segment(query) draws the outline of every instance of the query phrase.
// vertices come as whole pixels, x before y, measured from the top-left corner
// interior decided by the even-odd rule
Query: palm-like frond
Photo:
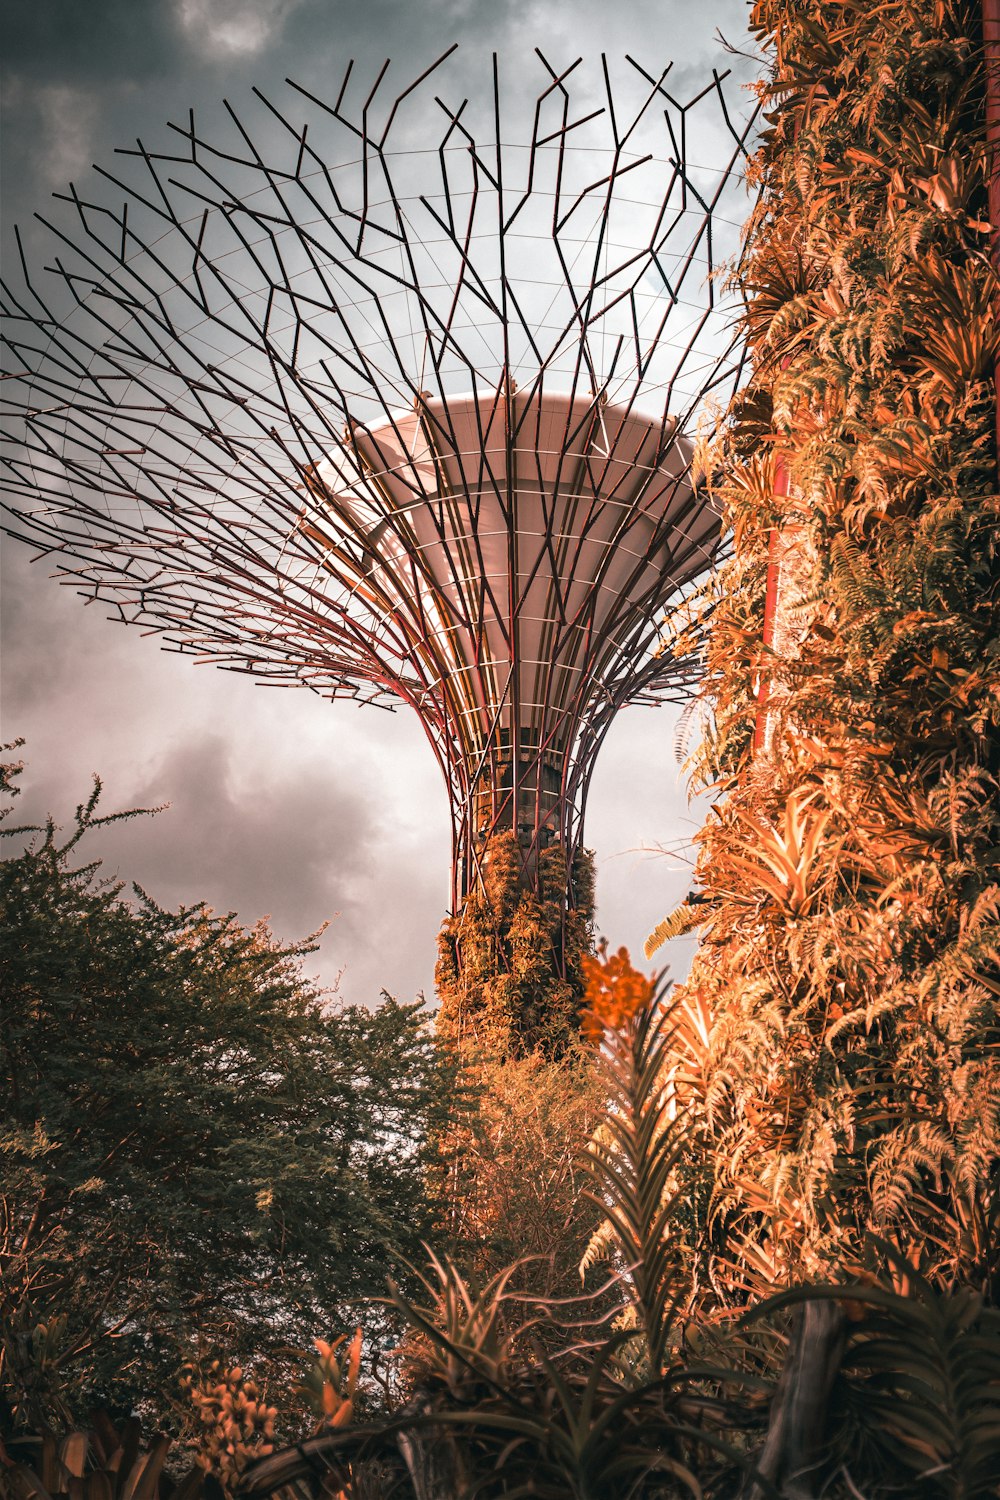
[[[599,1069],[607,1102],[604,1118],[592,1137],[583,1164],[591,1179],[590,1193],[604,1216],[604,1225],[589,1251],[613,1249],[629,1292],[629,1301],[645,1347],[648,1372],[654,1378],[667,1368],[677,1312],[688,1292],[675,1231],[679,1214],[678,1165],[683,1154],[692,1149],[691,1124],[678,1089],[678,1072],[690,1064],[699,1047],[697,1016],[690,1007],[647,984],[643,992],[631,970],[639,1003],[609,1020],[591,1000],[591,1026],[599,1025]]]
[[[899,1484],[919,1500],[993,1500],[1000,1466],[1000,1312],[967,1287],[938,1291],[888,1241],[874,1240],[874,1244],[906,1285],[906,1294],[870,1283],[798,1288],[771,1299],[753,1313],[755,1320],[805,1300],[818,1298],[839,1301],[853,1321],[841,1369],[839,1448],[846,1463],[858,1475],[860,1455],[875,1493],[898,1493]]]

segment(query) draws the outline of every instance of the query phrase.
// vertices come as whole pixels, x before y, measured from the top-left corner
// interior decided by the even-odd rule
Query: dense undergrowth
[[[1000,1312],[971,1286],[936,1287],[890,1245],[873,1242],[864,1276],[852,1267],[835,1284],[795,1288],[736,1319],[719,1306],[711,1317],[692,1274],[696,1229],[688,1187],[691,1160],[702,1144],[700,1120],[685,1104],[691,1020],[682,1002],[657,989],[622,954],[588,963],[580,1066],[588,1064],[587,1095],[602,1102],[595,1124],[574,1153],[575,1187],[562,1176],[568,1135],[522,1130],[535,1152],[560,1182],[559,1203],[590,1204],[598,1224],[582,1257],[583,1287],[538,1286],[520,1257],[490,1274],[475,1274],[441,1250],[419,1276],[400,1261],[385,1307],[369,1302],[357,1333],[318,1339],[312,1365],[299,1352],[297,1376],[258,1350],[251,1371],[205,1355],[153,1389],[86,1411],[102,1389],[79,1369],[41,1365],[35,1386],[0,1414],[0,1493],[12,1500],[65,1494],[71,1500],[219,1500],[228,1495],[443,1500],[507,1497],[763,1500],[767,1496],[888,1497],[902,1492],[938,1500],[985,1500],[993,1491],[1000,1425]],[[561,1255],[582,1247],[579,1226],[554,1223]],[[137,1408],[173,1432],[141,1436]],[[120,1192],[136,1174],[120,1167],[108,1175]],[[24,1373],[3,1370],[8,1401]],[[562,1098],[571,1100],[580,1080],[563,1078]],[[319,1257],[335,1275],[337,1258]],[[551,1101],[555,1079],[540,1090]]]

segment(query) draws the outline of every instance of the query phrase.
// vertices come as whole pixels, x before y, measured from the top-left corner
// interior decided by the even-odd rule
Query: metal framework
[[[719,548],[719,518],[691,481],[692,429],[710,391],[724,399],[743,357],[716,283],[721,256],[735,248],[750,119],[734,123],[719,75],[685,102],[632,59],[616,89],[605,61],[596,79],[541,63],[543,81],[524,138],[508,137],[497,64],[485,99],[450,104],[437,92],[450,52],[395,96],[386,88],[387,65],[355,104],[350,66],[335,97],[321,100],[295,85],[284,109],[259,94],[255,133],[227,106],[232,130],[214,143],[188,124],[174,127],[177,150],[131,149],[121,176],[103,170],[86,196],[72,187],[47,227],[55,254],[42,274],[22,259],[23,285],[2,287],[9,445],[3,461],[8,528],[56,561],[58,578],[176,648],[268,681],[417,710],[449,785],[454,830],[453,905],[460,906],[491,833],[516,827],[529,873],[539,849],[554,839],[577,850],[594,756],[620,707],[676,693],[686,673],[662,647],[665,619]]]

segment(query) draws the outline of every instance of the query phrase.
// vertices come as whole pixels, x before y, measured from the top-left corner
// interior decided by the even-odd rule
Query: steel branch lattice
[[[350,66],[333,103],[294,85],[285,109],[259,94],[256,135],[227,104],[232,132],[214,145],[189,123],[173,127],[177,150],[130,149],[120,175],[100,170],[92,194],[71,187],[48,227],[52,263],[2,288],[9,444],[3,461],[8,528],[56,560],[59,578],[182,650],[258,677],[389,706],[402,699],[418,711],[452,793],[455,905],[473,881],[484,839],[499,827],[519,829],[527,870],[549,840],[579,848],[587,787],[599,745],[623,704],[667,698],[690,672],[660,650],[665,619],[719,548],[719,519],[691,481],[692,429],[708,398],[737,381],[743,354],[716,279],[744,209],[742,169],[753,118],[734,124],[719,75],[686,103],[632,60],[617,99],[606,62],[596,87],[546,63],[526,141],[506,139],[498,66],[485,101],[450,103],[434,92],[450,52],[395,97],[386,99],[386,69],[354,107]],[[441,118],[440,135],[427,145],[427,114]],[[691,160],[693,138],[715,165]]]

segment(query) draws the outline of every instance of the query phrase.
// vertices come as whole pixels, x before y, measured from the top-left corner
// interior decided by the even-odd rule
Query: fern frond
[[[704,904],[683,903],[655,927],[644,942],[644,954],[647,959],[651,958],[665,943],[676,937],[690,932],[707,919],[709,913]]]

